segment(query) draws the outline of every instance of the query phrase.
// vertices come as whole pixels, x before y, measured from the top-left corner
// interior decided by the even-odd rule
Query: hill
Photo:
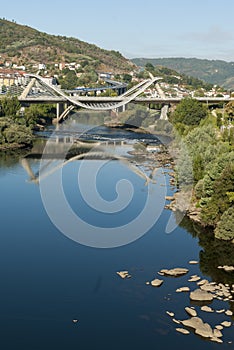
[[[150,63],[156,66],[164,66],[168,68],[173,69],[181,73],[204,80],[205,81],[212,84],[217,84],[225,88],[230,89],[234,89],[234,62],[228,62],[220,60],[212,60],[192,58],[157,58],[153,59],[141,58],[135,58],[131,60],[135,64],[143,67],[146,63]]]
[[[83,66],[89,66],[90,69],[94,69],[102,71],[110,71],[114,73],[126,73],[132,70],[134,65],[117,51],[112,50],[110,51],[102,49],[92,44],[87,43],[75,38],[62,36],[57,36],[44,33],[25,25],[20,25],[14,22],[11,22],[4,19],[0,19],[0,56],[1,56],[0,60],[3,62],[7,60],[17,65],[24,65],[28,70],[32,70],[33,66],[40,63],[53,66],[61,62],[65,63],[78,62]]]

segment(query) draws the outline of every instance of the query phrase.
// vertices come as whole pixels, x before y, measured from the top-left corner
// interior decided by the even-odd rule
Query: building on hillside
[[[98,78],[103,80],[108,79],[113,79],[114,77],[113,73],[109,72],[99,72],[98,74]]]
[[[5,87],[9,87],[14,85],[18,86],[27,84],[27,79],[24,71],[17,71],[9,69],[0,69],[0,87],[5,86]]]
[[[26,67],[24,65],[18,66],[17,64],[13,64],[12,68],[15,69],[25,71]]]
[[[39,63],[38,65],[38,69],[41,70],[46,70],[46,65],[43,63]]]
[[[50,85],[58,85],[58,81],[56,77],[54,76],[50,77],[52,76],[45,76],[47,77],[43,77],[42,80],[46,83]]]

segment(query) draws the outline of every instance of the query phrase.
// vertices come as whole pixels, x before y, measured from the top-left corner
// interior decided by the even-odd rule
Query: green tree
[[[234,238],[234,206],[233,206],[228,209],[228,210],[224,212],[219,222],[218,223],[216,228],[214,232],[216,238],[226,240],[233,240]]]
[[[217,126],[219,129],[222,125],[222,115],[219,111],[217,114],[217,121],[216,119]]]
[[[155,67],[152,65],[154,64],[152,64],[148,62],[148,63],[145,64],[145,69],[153,74],[154,72]]]
[[[229,101],[225,107],[225,112],[228,114],[229,118],[233,119],[234,117],[234,102],[232,101],[230,101],[230,103]]]
[[[193,167],[192,160],[191,156],[186,145],[183,141],[183,140],[180,142],[178,156],[176,163],[176,164],[177,181],[180,187],[180,188],[184,186],[191,185],[194,183]]]
[[[31,146],[33,137],[32,133],[31,128],[28,128],[23,125],[19,125],[15,123],[10,123],[12,124],[8,124],[1,133],[2,139],[2,144],[6,143],[7,144],[14,144],[26,146]]]
[[[202,217],[205,223],[209,225],[215,226],[219,221],[223,213],[228,210],[231,205],[229,195],[230,192],[234,192],[234,163],[229,163],[224,169],[219,178],[213,183],[213,187],[214,191],[210,199],[207,203],[207,205],[202,208]]]
[[[54,111],[55,107],[53,105],[43,104],[31,104],[29,107],[25,108],[24,117],[25,124],[28,128],[28,126],[32,127],[38,122],[40,118],[44,118],[51,117],[54,115]]]
[[[182,124],[195,126],[199,124],[201,120],[207,117],[208,113],[207,108],[203,106],[200,102],[195,99],[189,98],[191,97],[187,97],[181,100],[181,101],[172,115],[171,120],[173,124],[182,123]]]
[[[73,89],[78,86],[78,79],[75,72],[70,70],[69,69],[61,79],[59,79],[60,84],[62,89]]]
[[[127,83],[130,83],[132,80],[132,76],[129,74],[124,74],[123,77],[123,81]]]
[[[1,112],[1,116],[8,117],[12,117],[10,118],[16,119],[18,116],[21,106],[19,102],[17,97],[11,97],[5,96],[7,97],[2,98],[0,102],[1,109],[0,114]]]

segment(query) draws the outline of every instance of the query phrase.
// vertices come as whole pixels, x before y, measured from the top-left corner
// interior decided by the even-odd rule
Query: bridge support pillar
[[[117,114],[121,112],[125,112],[126,110],[126,105],[123,105],[123,106],[116,108],[116,112]]]
[[[160,119],[161,120],[168,120],[168,113],[169,105],[164,105],[161,110]]]
[[[58,123],[61,115],[64,111],[64,103],[57,103],[56,112],[57,110],[57,121]]]

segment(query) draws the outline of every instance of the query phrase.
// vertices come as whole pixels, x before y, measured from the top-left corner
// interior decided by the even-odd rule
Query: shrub
[[[216,238],[226,240],[230,240],[234,239],[234,206],[232,206],[226,211],[224,213],[221,218],[221,219],[218,223],[216,228],[214,232]]]

